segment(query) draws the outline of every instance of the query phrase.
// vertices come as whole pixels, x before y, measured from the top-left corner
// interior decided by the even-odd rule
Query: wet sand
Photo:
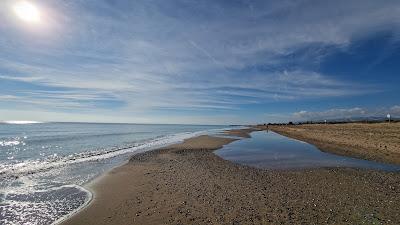
[[[236,129],[228,130],[224,132],[225,135],[234,137],[249,138],[251,137],[250,134],[252,131],[261,130],[263,129],[255,127],[254,127],[252,128]]]
[[[381,123],[373,124],[351,123],[345,124],[315,124],[288,126],[269,126],[270,129],[280,134],[307,142],[313,144],[323,151],[330,152],[341,155],[355,157],[363,159],[378,161],[388,163],[400,164],[400,123]],[[262,129],[266,127],[258,127]]]
[[[111,171],[92,184],[90,188],[95,192],[95,198],[90,205],[68,220],[63,224],[193,224],[400,224],[400,175],[396,173],[351,169],[316,169],[293,171],[274,171],[262,170],[239,165],[226,161],[213,154],[213,151],[236,139],[203,136],[187,139],[184,143],[133,156],[128,163]]]

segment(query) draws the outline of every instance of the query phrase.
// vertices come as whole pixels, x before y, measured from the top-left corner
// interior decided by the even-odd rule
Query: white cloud
[[[391,107],[389,113],[392,113],[394,117],[395,116],[400,116],[400,106],[398,105]]]
[[[395,2],[359,1],[312,2],[304,1],[245,1],[243,6],[233,7],[214,1],[177,1],[173,2],[155,1],[96,1],[96,5],[84,1],[40,1],[41,6],[47,11],[52,22],[43,35],[30,33],[15,26],[12,16],[3,8],[12,1],[6,0],[1,3],[0,29],[1,69],[0,79],[24,82],[38,86],[40,90],[31,90],[22,86],[11,93],[0,93],[8,97],[6,105],[1,103],[0,108],[32,106],[36,108],[85,110],[98,107],[96,101],[117,102],[120,111],[130,115],[148,110],[170,109],[183,110],[230,110],[241,109],[241,104],[262,104],[267,102],[286,101],[358,95],[381,90],[377,87],[352,83],[310,70],[284,68],[262,71],[250,69],[260,65],[276,67],[285,62],[281,58],[311,44],[330,45],[345,48],[353,38],[371,33],[377,28],[391,25],[400,20],[400,5]],[[311,60],[318,60],[316,56],[323,57],[325,53],[316,51]]]

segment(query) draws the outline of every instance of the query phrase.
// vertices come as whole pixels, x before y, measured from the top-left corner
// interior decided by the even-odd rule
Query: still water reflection
[[[332,154],[320,151],[318,148],[310,144],[286,137],[270,131],[258,131],[251,134],[252,138],[247,139],[243,139],[225,146],[214,153],[227,160],[246,165],[260,168],[271,169],[286,169],[307,168],[330,167],[345,167],[362,168],[392,171],[400,171],[400,165],[385,164],[372,161],[364,160]]]

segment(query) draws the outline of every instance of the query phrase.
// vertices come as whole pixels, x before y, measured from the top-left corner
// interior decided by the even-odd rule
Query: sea
[[[204,134],[217,134],[223,130],[230,129],[226,126],[190,125],[128,124],[76,123],[43,123],[31,121],[11,121],[0,123],[0,224],[56,224],[86,205],[92,199],[92,193],[85,189],[85,184],[113,168],[126,162],[131,155],[183,141],[184,139]]]

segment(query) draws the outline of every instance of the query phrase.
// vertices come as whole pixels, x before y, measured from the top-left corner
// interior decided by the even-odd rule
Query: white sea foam
[[[69,213],[59,218],[55,221],[50,224],[53,225],[59,224],[72,216],[89,205],[89,204],[93,199],[93,193],[86,189],[80,186],[76,185],[75,184],[75,188],[79,189],[84,192],[86,193],[86,198],[84,204],[83,204]]]
[[[185,139],[201,135],[207,133],[211,131],[201,131],[197,132],[189,132],[170,135],[160,137],[148,140],[140,143],[136,143],[132,145],[113,148],[95,151],[91,151],[73,154],[66,156],[59,157],[57,156],[53,156],[46,159],[35,160],[31,159],[16,163],[4,164],[0,166],[0,176],[13,176],[17,177],[44,171],[72,164],[94,161],[115,157],[119,155],[149,150],[172,144],[177,143]],[[17,144],[17,141],[12,143]]]
[[[44,190],[37,190],[24,193],[8,193],[12,195],[9,199],[5,198],[0,206],[0,224],[51,224],[55,224],[66,218],[71,212],[75,212],[86,206],[92,200],[92,193],[78,185],[62,185],[62,186],[51,188]],[[81,193],[80,197],[77,199],[68,195],[73,188],[74,195]],[[34,200],[30,200],[34,196],[36,196]],[[41,215],[39,217],[34,215]],[[59,196],[60,193],[63,196]],[[18,223],[14,222],[18,220]]]
[[[18,159],[0,162],[0,204],[0,224],[11,224],[26,223],[28,220],[30,224],[57,224],[89,204],[92,194],[80,186],[97,176],[97,172],[102,173],[101,169],[92,171],[88,169],[87,174],[81,174],[82,171],[75,174],[69,172],[84,167],[77,163],[87,163],[96,167],[96,160],[105,165],[111,162],[110,167],[104,166],[106,170],[116,166],[115,162],[119,162],[126,159],[126,154],[142,152],[154,149],[183,141],[185,139],[205,134],[215,134],[225,129],[220,128],[211,130],[181,133],[170,135],[160,136],[127,145],[122,145],[112,148],[106,148],[66,155],[59,153],[45,154],[49,157],[44,158],[38,154],[41,158],[39,159],[30,158],[25,160]],[[3,138],[0,142],[5,146],[13,146],[9,149],[17,149],[20,147],[15,145],[23,145],[28,138],[24,134],[18,137]],[[62,178],[56,179],[61,174]],[[43,145],[39,144],[38,149]],[[112,157],[123,156],[119,158]]]

